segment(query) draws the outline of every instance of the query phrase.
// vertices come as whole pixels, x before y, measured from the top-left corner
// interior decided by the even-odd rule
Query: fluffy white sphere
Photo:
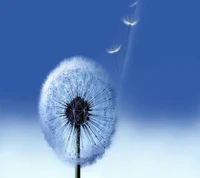
[[[94,162],[104,154],[106,148],[108,148],[111,142],[111,138],[115,130],[116,121],[115,104],[115,94],[113,88],[110,86],[108,77],[104,70],[95,63],[83,57],[73,57],[63,61],[50,73],[43,85],[39,103],[39,108],[40,120],[43,132],[48,143],[60,157],[61,159],[74,165],[78,164],[82,166],[90,164]],[[77,125],[80,126],[80,152],[77,158],[76,141],[77,130],[76,129]]]

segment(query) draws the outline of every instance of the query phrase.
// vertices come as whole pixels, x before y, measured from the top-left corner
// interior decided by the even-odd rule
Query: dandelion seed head
[[[110,145],[112,137],[115,131],[116,118],[115,107],[115,93],[112,87],[111,87],[109,78],[105,71],[95,63],[83,57],[72,57],[71,59],[67,59],[62,62],[49,74],[42,87],[39,105],[39,109],[40,121],[45,138],[49,144],[63,161],[71,163],[73,165],[78,165],[85,166],[94,163],[97,159],[102,157],[105,151]],[[76,136],[78,133],[78,126],[80,129],[80,152],[78,157],[76,150]]]

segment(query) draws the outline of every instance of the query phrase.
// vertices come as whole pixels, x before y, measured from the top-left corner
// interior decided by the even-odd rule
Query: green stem
[[[78,147],[76,148],[77,154],[77,159],[81,158],[80,157],[80,126],[77,126],[76,130],[77,129],[76,145]],[[80,165],[76,165],[75,170],[75,178],[81,178],[81,166]]]
[[[80,165],[76,165],[75,170],[75,178],[80,178],[81,176],[81,172]]]

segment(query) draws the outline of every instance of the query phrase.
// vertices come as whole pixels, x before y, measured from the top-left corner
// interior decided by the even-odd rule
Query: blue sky
[[[0,78],[1,82],[0,93],[1,106],[5,108],[13,107],[27,102],[36,114],[37,110],[37,104],[41,85],[49,71],[55,67],[62,59],[76,55],[81,55],[94,59],[108,70],[114,82],[118,84],[122,77],[115,72],[112,56],[107,55],[104,49],[113,44],[124,44],[127,28],[121,23],[121,18],[134,12],[134,10],[128,7],[131,1],[90,1],[38,1],[30,2],[21,0],[17,1],[10,0],[0,2],[0,47],[1,51],[0,56]],[[200,85],[198,81],[200,73],[200,63],[199,59],[200,55],[198,48],[200,40],[199,29],[200,31],[198,5],[198,1],[165,1],[154,0],[150,1],[140,1],[137,13],[140,19],[138,26],[132,31],[129,49],[129,54],[122,87],[123,97],[129,104],[135,106],[138,113],[155,114],[160,113],[181,115],[186,115],[197,114],[199,103]],[[121,61],[121,54],[118,54],[118,60]]]
[[[44,140],[38,121],[38,103],[41,86],[46,77],[53,68],[65,58],[80,55],[93,59],[107,70],[111,77],[118,93],[119,119],[118,129],[112,145],[104,157],[96,164],[83,170],[83,176],[95,178],[125,176],[131,168],[135,170],[129,175],[140,178],[153,177],[174,177],[195,178],[200,176],[199,167],[199,128],[200,84],[199,80],[200,72],[200,23],[199,19],[200,15],[199,7],[200,3],[196,0],[189,1],[183,0],[166,1],[154,0],[139,0],[136,12],[140,20],[137,26],[133,28],[130,35],[128,52],[124,63],[121,59],[127,31],[127,27],[121,22],[121,18],[133,13],[134,9],[127,7],[133,1],[127,0],[75,1],[70,0],[50,1],[0,0],[0,129],[2,145],[0,149],[0,156],[2,161],[0,165],[0,177],[9,178],[30,176],[35,177],[64,177],[74,173],[73,169],[60,162]],[[117,74],[112,57],[104,50],[114,44],[122,44],[122,50],[117,54],[120,70]],[[105,172],[110,164],[117,164],[111,171]],[[128,148],[133,151],[129,155],[127,150],[125,155],[118,155]],[[30,139],[34,146],[30,148]],[[128,165],[121,166],[122,161]],[[10,164],[14,169],[10,172]],[[39,172],[33,171],[42,168]]]
[[[76,55],[81,55],[93,58],[101,63],[101,57],[105,55],[105,49],[116,39],[121,37],[117,37],[123,30],[123,26],[120,20],[121,16],[124,15],[124,10],[127,9],[127,2],[103,1],[98,2],[90,1],[61,1],[57,2],[51,1],[36,1],[32,2],[22,1],[1,1],[1,34],[1,78],[4,83],[1,88],[1,98],[6,98],[22,100],[31,100],[35,101],[38,96],[38,92],[45,77],[51,69],[55,67],[62,59]],[[126,35],[122,34],[122,39]]]

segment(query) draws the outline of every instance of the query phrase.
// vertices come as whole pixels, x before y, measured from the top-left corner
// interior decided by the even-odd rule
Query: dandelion
[[[111,49],[106,49],[107,53],[112,54],[114,55],[114,59],[116,67],[117,72],[118,70],[118,66],[116,57],[115,53],[116,53],[121,49],[121,45],[116,46],[118,45],[116,45],[110,48]]]
[[[127,49],[127,45],[129,37],[131,27],[135,26],[138,22],[138,20],[134,20],[134,18],[132,17],[126,17],[128,18],[123,18],[122,21],[124,24],[128,26],[128,30],[126,38],[124,52],[122,58],[124,61],[126,53]]]
[[[116,117],[115,110],[115,94],[113,89],[109,83],[109,79],[104,70],[94,63],[82,57],[72,57],[71,59],[65,60],[50,73],[43,85],[40,98],[39,107],[40,122],[41,122],[43,132],[48,143],[62,160],[70,163],[75,166],[75,170],[76,178],[80,178],[81,167],[94,163],[97,159],[102,157],[105,151],[110,145],[112,136],[115,130]]]
[[[138,1],[136,1],[129,6],[130,7],[135,7],[138,3]]]

